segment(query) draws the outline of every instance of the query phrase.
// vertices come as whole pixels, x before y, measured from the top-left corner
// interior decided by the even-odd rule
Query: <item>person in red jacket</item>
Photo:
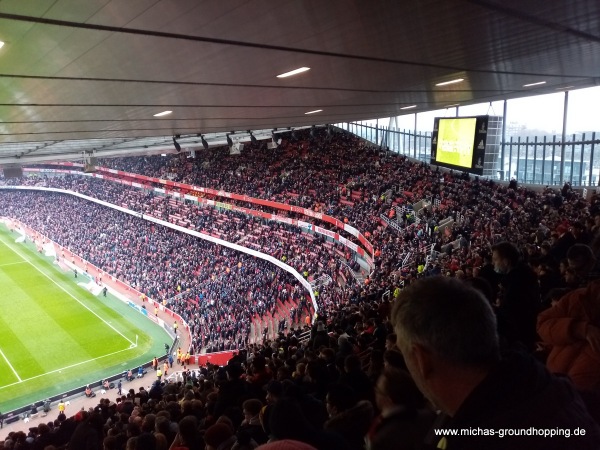
[[[567,374],[579,389],[600,389],[600,279],[590,283],[587,287],[574,290],[568,293],[560,299],[556,305],[540,313],[538,317],[537,330],[544,343],[551,347],[550,353],[547,359],[546,366],[552,373]]]

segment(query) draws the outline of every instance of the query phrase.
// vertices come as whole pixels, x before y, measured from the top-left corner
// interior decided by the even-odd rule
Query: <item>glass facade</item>
[[[600,87],[571,91],[563,91],[551,94],[459,107],[449,107],[445,109],[349,123],[340,123],[335,125],[377,145],[388,148],[392,151],[425,162],[430,162],[432,129],[434,117],[462,117],[478,115],[490,115],[503,117],[504,122],[503,133],[501,138],[497,179],[507,181],[514,178],[517,182],[547,185],[561,185],[566,181],[575,186],[599,186],[600,179]]]

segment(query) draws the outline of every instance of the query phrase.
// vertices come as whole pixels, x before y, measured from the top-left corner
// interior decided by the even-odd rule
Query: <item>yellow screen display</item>
[[[438,162],[459,166],[467,168],[471,168],[472,164],[475,131],[476,125],[476,118],[445,118],[439,120],[439,125],[436,160]]]

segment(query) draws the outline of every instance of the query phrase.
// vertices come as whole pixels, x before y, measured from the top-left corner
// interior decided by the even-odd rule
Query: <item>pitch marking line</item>
[[[120,350],[98,357],[83,361],[67,366],[47,372],[22,380],[19,377],[19,382],[16,382],[2,386],[0,386],[0,390],[22,383],[45,376],[51,374],[60,372],[64,370],[70,369],[77,366],[91,362],[110,356],[130,350],[136,347],[128,347],[130,348]]]
[[[134,342],[129,339],[118,330],[83,303],[72,294],[59,284],[47,274],[34,264],[30,260],[17,250],[8,245],[4,239],[0,237],[0,242],[2,242],[13,251],[16,253],[28,263],[62,290],[68,295],[93,314],[108,326],[121,336],[128,342],[132,345],[135,345]]]
[[[6,357],[0,348],[0,353],[13,372],[19,381],[20,382],[22,382],[22,380],[10,362]],[[15,382],[14,384],[16,384]]]
[[[0,267],[2,267],[21,264],[27,263],[27,261],[20,261],[18,262],[8,263],[0,264]]]

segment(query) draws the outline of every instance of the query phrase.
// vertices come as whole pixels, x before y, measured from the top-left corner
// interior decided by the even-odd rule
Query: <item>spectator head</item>
[[[498,273],[505,274],[517,266],[521,256],[519,249],[513,244],[509,242],[500,242],[492,247],[492,261],[494,265],[494,268]]]
[[[155,420],[155,432],[163,434],[167,436],[170,430],[171,423],[169,418],[158,414]]]
[[[302,377],[305,375],[306,371],[306,363],[302,362],[301,362],[296,365],[295,375],[298,377]]]
[[[151,433],[142,433],[137,437],[136,446],[136,450],[156,450],[156,440],[155,436]]]
[[[229,426],[223,423],[218,423],[213,425],[207,429],[204,435],[204,438],[206,446],[206,450],[217,450],[220,446],[233,438],[234,436],[233,432]]]
[[[408,373],[404,370],[392,367],[387,367],[379,377],[375,385],[376,403],[381,412],[395,407],[403,406],[413,410],[419,409],[425,407],[425,399]]]
[[[167,450],[168,448],[168,443],[167,439],[165,435],[161,433],[154,433],[154,434],[156,441],[156,450]]]
[[[276,380],[272,380],[267,384],[266,389],[267,393],[266,396],[266,400],[268,404],[273,404],[277,402],[282,396],[283,392],[283,388],[282,383]]]
[[[286,366],[282,366],[277,369],[276,376],[277,381],[282,381],[290,378],[292,372]]]
[[[248,421],[253,418],[259,415],[261,410],[263,406],[261,401],[257,399],[251,399],[244,401],[242,406],[244,415],[246,420]]]
[[[397,350],[396,343],[397,337],[395,333],[391,333],[386,336],[385,349],[389,351],[393,350]]]
[[[551,249],[551,245],[547,242],[543,242],[540,247],[541,254],[544,256],[548,255],[550,253]]]
[[[133,437],[129,437],[126,443],[126,450],[134,450],[136,449],[137,441],[137,437],[135,436]]]
[[[575,271],[578,276],[586,276],[593,268],[596,262],[596,259],[591,248],[589,246],[582,244],[575,244],[568,250],[567,255],[568,264],[569,268]]]
[[[329,364],[334,362],[335,358],[335,352],[330,348],[323,348],[319,353],[319,357]]]
[[[216,423],[222,423],[226,425],[230,428],[231,432],[234,433],[236,428],[231,417],[229,416],[233,416],[236,414],[231,414],[234,410],[238,412],[240,417],[238,421],[236,417],[235,419],[239,427],[239,425],[243,419],[241,417],[242,415],[240,409],[236,407],[234,408],[227,408],[224,414],[217,419]]]
[[[116,437],[114,436],[108,436],[104,438],[103,443],[103,450],[118,450],[119,448],[119,443]]]
[[[479,291],[459,280],[442,277],[431,277],[414,282],[402,291],[393,308],[391,317],[397,337],[397,345],[402,352],[408,369],[420,390],[435,406],[451,416],[470,392],[485,376],[490,369],[499,359],[499,348],[495,316],[488,302]]]
[[[280,440],[261,445],[256,450],[316,450],[316,448],[306,443],[300,441],[288,439],[283,439],[285,440]]]
[[[384,361],[384,368],[389,366],[401,369],[407,369],[402,354],[396,346],[394,350],[386,350],[383,355]]]
[[[127,436],[130,437],[138,436],[141,434],[141,430],[140,426],[136,423],[128,423],[126,428],[127,432]]]
[[[198,422],[195,416],[184,416],[178,423],[177,429],[179,437],[181,442],[181,446],[192,448],[193,446],[197,445],[201,442],[201,438],[200,434],[198,430]]]

